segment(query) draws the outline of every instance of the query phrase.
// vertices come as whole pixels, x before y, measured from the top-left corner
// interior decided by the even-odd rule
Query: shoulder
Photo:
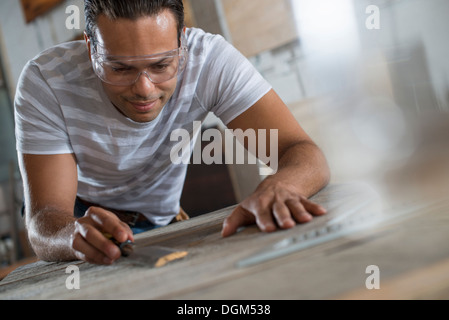
[[[71,61],[74,57],[87,55],[87,47],[84,41],[71,41],[73,42],[68,42],[57,45],[47,49],[39,54],[31,60],[34,64],[39,65],[45,65],[50,62],[55,60],[64,61]]]
[[[207,44],[217,38],[221,37],[220,35],[208,33],[202,29],[198,28],[187,28],[186,31],[186,36],[188,44],[189,47],[193,47],[196,45]]]
[[[84,41],[73,41],[60,44],[52,47],[40,53],[28,62],[26,69],[34,68],[35,73],[38,69],[42,76],[47,79],[57,77],[63,75],[71,75],[75,77],[81,76],[83,72],[89,71],[90,63],[87,47]],[[70,76],[65,78],[65,81],[70,81]]]
[[[226,41],[224,37],[218,34],[209,33],[201,29],[197,28],[188,28],[186,31],[187,44],[189,51],[195,55],[198,55],[208,53],[218,47],[231,45]]]

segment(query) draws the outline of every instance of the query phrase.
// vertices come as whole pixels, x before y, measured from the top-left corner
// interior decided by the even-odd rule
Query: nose
[[[133,86],[132,89],[134,94],[145,97],[150,96],[156,89],[156,88],[155,84],[151,81],[149,76],[146,72],[142,72],[139,76],[136,82]]]

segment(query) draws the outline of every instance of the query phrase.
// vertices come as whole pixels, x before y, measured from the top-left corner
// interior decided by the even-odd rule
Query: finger
[[[272,212],[272,206],[268,206],[270,207],[258,207],[257,211],[253,213],[256,217],[256,223],[260,230],[264,232],[272,232],[276,230],[277,228]]]
[[[326,214],[327,212],[327,210],[325,208],[318,204],[306,198],[301,198],[300,200],[305,209],[311,214],[316,216],[320,216]]]
[[[222,237],[227,237],[236,233],[239,227],[250,225],[255,223],[255,218],[253,214],[239,206],[226,218],[223,224],[222,233]]]
[[[88,262],[93,264],[102,265],[109,265],[113,263],[113,260],[112,260],[101,252],[92,246],[79,234],[76,234],[72,243],[72,248],[74,249],[75,255],[77,259]]]
[[[88,244],[113,261],[117,260],[121,255],[120,249],[111,241],[107,239],[103,233],[95,227],[89,224],[85,223],[80,223],[80,219],[75,223],[76,229],[78,232],[84,239]]]
[[[290,211],[293,218],[299,223],[306,223],[312,220],[313,216],[308,212],[300,201],[295,199],[293,200],[294,199],[286,201],[286,205],[287,205]]]
[[[116,215],[109,211],[102,208],[96,207],[92,207],[88,210],[86,215],[93,219],[97,225],[98,229],[105,233],[109,234],[120,243],[130,240],[134,242],[133,232],[129,226],[121,221]]]
[[[280,228],[284,229],[288,229],[293,227],[297,224],[296,223],[293,219],[290,210],[284,202],[275,202],[273,205],[273,214],[277,223]]]
[[[272,232],[276,230],[277,226],[274,220],[272,209],[273,209],[273,197],[271,193],[262,193],[257,196],[251,197],[245,202],[244,201],[245,208],[255,216],[257,225],[261,231],[266,232]]]

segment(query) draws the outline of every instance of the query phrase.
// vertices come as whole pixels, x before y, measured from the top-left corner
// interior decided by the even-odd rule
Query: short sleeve
[[[203,105],[208,111],[212,112],[223,121],[226,125],[251,107],[273,88],[254,67],[247,58],[242,55],[236,48],[229,43],[221,36],[214,36],[210,42],[206,51],[206,55],[204,65],[198,83],[197,95]]]
[[[17,151],[26,154],[36,154],[41,155],[73,153],[60,106],[54,94],[47,81],[42,75],[37,64],[31,61],[25,66],[19,79],[14,103],[16,131],[16,139]]]

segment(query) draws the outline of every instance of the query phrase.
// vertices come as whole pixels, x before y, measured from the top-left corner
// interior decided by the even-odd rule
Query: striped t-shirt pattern
[[[17,151],[24,154],[49,155],[56,154],[75,154],[78,167],[78,196],[85,200],[108,208],[140,212],[156,225],[167,225],[180,210],[180,200],[188,164],[173,164],[169,153],[180,142],[170,141],[171,133],[178,129],[187,130],[191,135],[190,147],[191,151],[199,133],[193,130],[193,121],[203,121],[210,111],[227,124],[248,109],[272,88],[254,68],[249,61],[221,36],[207,33],[200,29],[192,28],[186,31],[189,56],[186,68],[179,76],[175,92],[157,119],[149,123],[137,123],[123,116],[112,104],[104,92],[100,80],[93,72],[86,45],[83,41],[68,42],[46,50],[30,61],[25,67],[19,80],[15,102]]]

